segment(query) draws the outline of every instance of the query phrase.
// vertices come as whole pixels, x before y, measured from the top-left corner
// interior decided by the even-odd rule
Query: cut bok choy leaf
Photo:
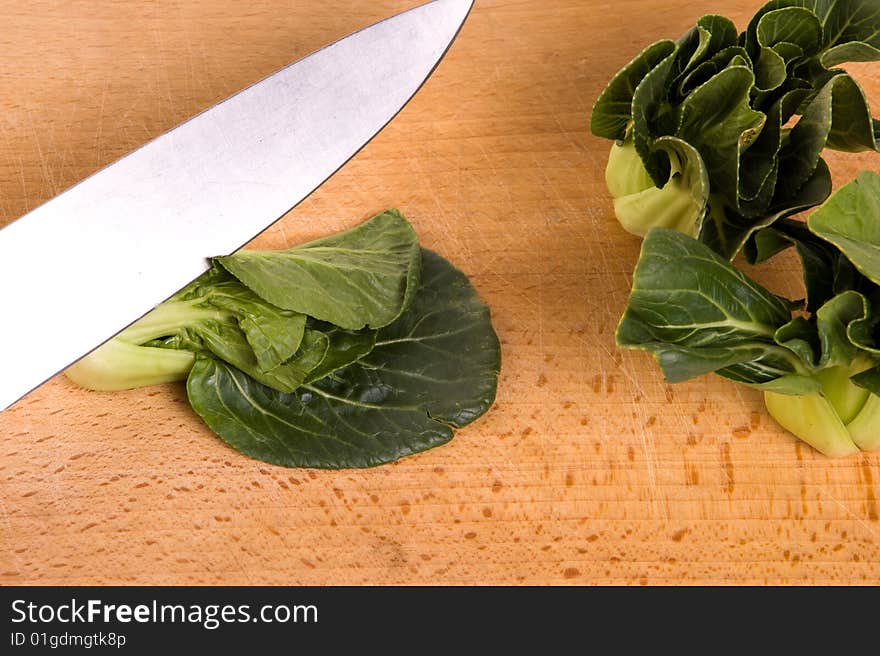
[[[228,444],[249,457],[289,467],[343,468],[376,466],[448,442],[455,431],[483,415],[494,401],[500,362],[500,348],[488,311],[465,276],[439,255],[421,248],[410,224],[396,210],[389,210],[353,229],[282,251],[244,251],[214,259],[210,270],[153,311],[68,369],[65,374],[79,386],[106,391],[186,379],[189,403],[209,427]]]

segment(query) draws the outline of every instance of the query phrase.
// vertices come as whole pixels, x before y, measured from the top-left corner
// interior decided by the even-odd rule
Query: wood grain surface
[[[589,109],[608,78],[647,43],[682,33],[703,13],[724,13],[743,28],[760,0],[547,0],[478,0],[459,38],[435,74],[392,124],[317,192],[254,242],[261,247],[282,247],[352,225],[388,207],[397,207],[413,222],[424,243],[463,267],[490,306],[503,349],[503,368],[495,407],[446,446],[377,469],[349,471],[288,470],[245,459],[215,438],[189,409],[183,388],[172,385],[115,394],[83,392],[58,376],[0,415],[0,584],[878,584],[880,580],[880,454],[829,461],[776,427],[765,413],[758,393],[711,376],[669,387],[647,355],[617,351],[612,334],[625,303],[639,242],[617,227],[602,177],[609,144],[588,134]],[[24,3],[1,0],[0,16],[0,226],[198,111],[336,38],[418,3],[408,1],[85,1]],[[793,261],[782,259],[756,272],[773,289],[794,294],[800,282]],[[828,155],[837,184],[863,168],[880,169],[880,155]],[[880,107],[880,66],[852,66],[870,98]],[[28,321],[23,309],[2,307],[2,321]],[[67,323],[89,318],[58,316],[59,337]]]

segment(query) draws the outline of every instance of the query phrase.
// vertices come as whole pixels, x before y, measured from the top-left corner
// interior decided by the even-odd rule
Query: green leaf
[[[684,79],[694,70],[721,51],[736,45],[737,41],[737,31],[735,26],[728,18],[718,15],[704,15],[697,22],[696,26],[680,37],[677,41],[678,49],[673,67],[671,86],[679,88]]]
[[[751,61],[745,49],[740,46],[735,45],[723,49],[695,68],[682,78],[678,86],[678,95],[683,98],[695,88],[706,82],[728,66],[751,66]]]
[[[757,218],[743,216],[720,202],[713,203],[710,197],[708,216],[703,225],[700,240],[722,255],[732,260],[741,250],[751,235],[781,219],[818,205],[828,198],[831,191],[831,179],[830,172],[824,161],[820,157],[815,171],[809,180],[798,190],[794,196],[774,201],[763,216]]]
[[[803,111],[801,116],[790,132],[788,140],[779,153],[780,161],[776,196],[785,198],[793,196],[814,173],[832,128],[831,114],[832,106],[833,84],[829,83],[815,97]]]
[[[868,318],[870,311],[867,301],[863,295],[853,291],[848,291],[840,294],[831,299],[816,312],[816,318],[817,330],[822,347],[821,359],[818,364],[820,368],[849,365],[856,356],[859,350],[858,346],[852,343],[848,335],[851,324],[858,321],[863,321]]]
[[[847,338],[853,344],[864,354],[880,360],[880,291],[875,287],[870,297],[866,296],[870,308],[864,318],[852,322],[847,329]]]
[[[306,332],[298,350],[289,360],[267,371],[261,366],[243,331],[236,324],[229,322],[205,322],[193,328],[185,329],[177,347],[200,353],[208,352],[239,369],[256,380],[277,390],[290,393],[302,385],[311,370],[319,365],[323,359],[327,349],[327,340],[311,332]]]
[[[798,242],[783,231],[779,229],[779,224],[784,223],[785,218],[773,226],[762,229],[752,234],[744,246],[742,252],[747,262],[752,265],[758,264],[763,262],[795,245]]]
[[[486,412],[494,400],[500,363],[500,346],[490,321],[488,308],[480,301],[465,275],[439,256],[424,250],[422,284],[410,307],[397,320],[377,333],[375,348],[360,360],[288,395],[259,384],[225,363],[204,356],[196,362],[186,386],[193,408],[223,440],[246,455],[275,464],[292,467],[344,468],[377,466],[443,444],[452,438],[454,428],[464,426]]]
[[[826,84],[832,88],[831,103],[831,129],[827,140],[826,147],[837,150],[849,152],[857,152],[869,150],[880,150],[874,131],[874,120],[871,115],[867,100],[862,89],[854,79],[846,74],[838,74]]]
[[[801,261],[804,281],[807,293],[807,311],[815,312],[840,291],[835,284],[840,264],[840,252],[831,244],[819,238],[808,230],[805,224],[799,221],[784,219],[774,223],[771,228],[764,229],[754,234],[744,249],[746,259],[752,264],[760,263],[791,246],[795,247]],[[844,288],[852,288],[856,281],[851,279]]]
[[[757,45],[758,26],[767,14],[788,8],[802,8],[814,14],[822,28],[819,58],[823,66],[830,67],[846,61],[865,61],[861,59],[848,59],[847,55],[851,53],[861,56],[868,49],[880,49],[880,6],[871,0],[772,0],[759,9],[750,22],[745,34],[745,42],[750,52]],[[849,51],[840,48],[848,43],[856,47]]]
[[[808,219],[809,229],[841,250],[860,272],[876,284],[880,284],[880,175],[869,171],[864,171],[854,180],[841,187],[820,207],[811,214]]]
[[[668,134],[656,124],[671,120],[672,109],[668,99],[668,81],[676,59],[676,49],[660,62],[640,81],[633,95],[632,108],[632,139],[636,150],[642,160],[644,167],[657,187],[663,187],[671,175],[669,161],[663,152],[654,151],[653,142],[657,135]]]
[[[771,91],[781,86],[787,77],[787,64],[785,60],[774,48],[762,47],[755,66],[755,87],[757,91],[762,92]]]
[[[304,315],[287,310],[283,310],[265,301],[224,270],[215,265],[205,273],[175,295],[170,301],[185,301],[194,306],[220,309],[234,317],[256,359],[256,366],[265,371],[271,370],[294,355],[302,341],[306,320]],[[195,328],[198,324],[192,323],[189,328]]]
[[[632,103],[635,90],[642,79],[676,48],[672,40],[663,40],[653,44],[643,51],[614,76],[595,102],[591,115],[590,129],[594,135],[610,139],[621,140],[625,137],[632,115]]]
[[[754,83],[753,71],[743,66],[733,66],[725,69],[689,94],[679,109],[679,122],[676,135],[698,150],[707,169],[713,193],[722,195],[732,207],[737,205],[740,155],[756,138],[765,121],[765,115],[750,108],[749,95]]]
[[[709,372],[723,370],[730,376],[756,383],[764,383],[784,375],[799,373],[797,357],[774,342],[776,330],[791,320],[791,308],[789,304],[758,285],[709,248],[692,238],[672,230],[657,228],[649,232],[643,243],[627,308],[617,328],[616,339],[619,346],[644,350],[653,353],[667,380],[676,382]]]
[[[865,43],[856,42],[854,43],[846,43],[835,47],[828,50],[821,56],[820,61],[823,66],[830,68],[846,62],[867,62],[880,61],[880,49]]]
[[[758,45],[764,48],[770,48],[780,43],[795,44],[805,56],[813,55],[819,50],[822,38],[822,27],[815,13],[803,7],[791,6],[770,11],[762,15],[758,21],[755,34]]]
[[[779,327],[774,336],[774,341],[797,355],[800,360],[807,364],[810,369],[816,368],[821,357],[822,346],[814,323],[803,316],[794,316],[791,321],[784,325]]]
[[[376,338],[376,347],[359,363],[379,373],[385,383],[404,392],[403,397],[426,408],[434,419],[459,427],[471,422],[488,409],[495,396],[497,374],[500,370],[500,345],[491,324],[489,309],[479,298],[465,275],[440,256],[423,249],[423,285],[411,309],[393,324],[380,330]]]
[[[767,111],[767,117],[763,128],[753,144],[740,156],[737,208],[742,215],[757,217],[767,212],[776,192],[780,161],[780,153],[783,143],[783,126],[793,112],[795,107],[806,97],[806,90],[794,89],[780,96]]]
[[[772,50],[781,57],[783,58],[787,65],[791,62],[804,56],[803,49],[795,44],[780,42],[772,46]]]
[[[307,329],[307,334],[314,334],[321,335],[327,342],[325,353],[319,364],[309,370],[304,382],[309,383],[324,377],[359,360],[373,350],[375,345],[377,330],[363,329],[359,331],[346,331],[330,324],[323,324],[319,327]]]
[[[875,395],[880,396],[880,365],[858,374],[852,377],[851,381],[855,384],[864,389],[866,389]]]
[[[213,306],[235,313],[238,318],[238,324],[255,355],[258,367],[264,371],[273,369],[293,356],[299,348],[302,341],[305,328],[306,316],[298,313],[280,309],[262,300],[238,281],[233,279],[213,286],[205,299]]]
[[[875,61],[880,47],[880,7],[876,2],[861,0],[809,0],[805,4],[813,9],[822,19],[824,39],[823,44],[825,49],[820,62],[827,67],[850,61]]]
[[[244,250],[215,260],[260,297],[277,307],[307,315],[349,330],[356,330],[367,326],[376,328],[389,324],[397,318],[408,304],[418,286],[420,252],[417,237],[409,223],[395,210],[389,210],[352,229],[282,251],[260,251]]]

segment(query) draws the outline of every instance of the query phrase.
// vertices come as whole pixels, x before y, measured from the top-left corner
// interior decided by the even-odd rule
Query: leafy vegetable
[[[704,165],[696,150],[684,141],[674,137],[664,137],[657,140],[658,147],[668,154],[671,169],[669,178],[662,188],[656,187],[644,168],[632,142],[627,142],[613,148],[608,160],[606,171],[606,182],[614,200],[615,213],[622,226],[631,233],[642,236],[653,226],[669,227],[688,234],[699,231],[705,212],[709,194],[708,176]]]
[[[67,370],[67,376],[81,386],[99,390],[112,390],[186,379],[190,403],[211,429],[232,447],[252,457],[283,466],[337,468],[375,466],[448,442],[454,431],[481,416],[494,401],[501,351],[486,308],[464,275],[436,253],[421,249],[409,223],[392,209],[351,230],[283,251],[267,252],[244,251],[214,259],[211,269],[162,305]]]
[[[808,297],[805,302],[779,298],[734,267],[729,261],[693,237],[665,228],[652,228],[644,239],[628,304],[615,337],[619,346],[652,352],[668,382],[678,382],[711,372],[763,391],[766,408],[779,424],[827,455],[842,456],[861,450],[880,450],[880,247],[880,175],[867,171],[835,193],[803,223],[787,220],[757,233],[746,254],[758,262],[793,245],[800,255]]]
[[[880,10],[874,0],[773,0],[759,10],[741,34],[727,18],[711,15],[700,18],[695,26],[675,41],[663,39],[643,50],[612,79],[593,107],[590,126],[595,135],[614,140],[605,177],[622,227],[642,237],[652,226],[671,227],[699,239],[727,259],[733,259],[755,233],[788,216],[821,204],[831,192],[831,176],[820,155],[825,148],[847,151],[878,150],[878,125],[856,80],[837,66],[848,61],[880,61]]]
[[[880,284],[880,176],[869,172],[865,172],[833,196],[825,206],[811,215],[808,220],[809,229],[841,250],[860,272],[875,283]]]
[[[355,330],[368,326],[376,328],[389,324],[398,317],[411,300],[418,286],[420,249],[417,236],[410,225],[391,210],[351,230],[324,238],[281,252],[243,251],[214,260],[261,298],[277,307],[302,313],[346,329]],[[294,279],[300,283],[294,287],[278,282]]]
[[[367,467],[384,463],[445,443],[453,437],[453,429],[468,424],[488,410],[494,398],[500,353],[498,341],[489,321],[488,310],[481,302],[463,274],[438,255],[423,250],[423,284],[412,303],[397,321],[378,331],[374,349],[355,362],[288,395],[261,384],[216,358],[199,357],[186,385],[193,408],[217,434],[236,449],[261,460],[285,466],[332,468]]]

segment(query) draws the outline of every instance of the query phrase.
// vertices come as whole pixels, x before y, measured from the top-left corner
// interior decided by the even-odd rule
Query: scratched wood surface
[[[491,308],[505,358],[497,400],[492,411],[441,448],[375,470],[331,472],[277,468],[246,459],[224,446],[191,413],[180,385],[108,395],[81,391],[58,376],[0,415],[0,584],[579,584],[880,583],[880,455],[826,460],[775,427],[764,412],[758,394],[713,377],[668,387],[647,355],[617,352],[612,332],[623,308],[639,242],[617,228],[602,179],[608,143],[588,135],[590,105],[609,77],[648,42],[682,33],[703,13],[725,13],[742,28],[760,2],[753,0],[479,1],[447,58],[409,106],[357,157],[291,214],[256,240],[261,247],[281,247],[351,225],[387,207],[399,207],[414,224],[424,243],[462,266]],[[333,39],[417,3],[411,1],[239,2],[3,2],[0,12],[0,226],[201,109]],[[832,155],[828,158],[838,183],[862,168],[880,169],[878,155]],[[793,262],[784,260],[757,272],[773,288],[794,294],[799,281]],[[853,67],[871,99],[880,105],[878,68]],[[28,321],[22,309],[2,308],[2,321]],[[59,337],[66,323],[89,317],[58,317]]]

